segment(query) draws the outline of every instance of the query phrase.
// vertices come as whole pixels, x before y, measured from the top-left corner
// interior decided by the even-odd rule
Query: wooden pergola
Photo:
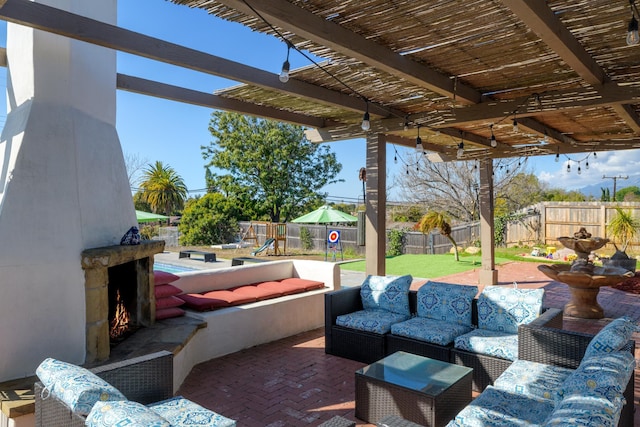
[[[324,60],[320,67],[315,65],[291,71],[289,81],[283,84],[274,71],[265,71],[26,0],[0,0],[0,19],[237,81],[240,85],[211,95],[138,77],[118,74],[117,84],[120,89],[173,100],[299,124],[308,127],[307,137],[315,143],[360,138],[367,139],[367,273],[385,273],[385,143],[415,147],[418,128],[425,150],[432,152],[431,160],[479,160],[483,265],[480,276],[481,283],[496,283],[497,277],[493,262],[493,159],[634,149],[640,147],[640,46],[626,44],[627,28],[632,14],[629,0],[547,0],[394,1],[280,0],[170,0],[177,4],[205,9],[208,13],[281,38],[285,46],[310,52]],[[361,125],[365,111],[370,115],[370,128],[365,132]],[[519,131],[515,133],[512,122],[517,121]],[[459,142],[464,141],[464,151],[459,152]]]

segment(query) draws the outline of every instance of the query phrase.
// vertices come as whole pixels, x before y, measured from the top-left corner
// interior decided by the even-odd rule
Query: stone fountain
[[[597,298],[600,287],[615,285],[635,274],[621,267],[596,267],[589,258],[590,253],[604,246],[610,239],[593,237],[583,227],[573,237],[559,237],[558,241],[564,246],[575,251],[577,258],[571,264],[539,265],[538,269],[548,277],[556,281],[566,284],[571,292],[571,300],[564,306],[564,314],[573,317],[592,319],[604,318],[603,308],[598,304]]]

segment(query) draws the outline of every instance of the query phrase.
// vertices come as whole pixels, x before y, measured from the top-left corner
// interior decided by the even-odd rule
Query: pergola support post
[[[494,225],[494,213],[493,209],[494,205],[493,194],[493,159],[485,159],[480,161],[480,190],[479,194],[480,200],[480,229],[482,260],[482,265],[479,274],[479,284],[484,286],[489,285],[494,285],[498,283],[498,272],[495,268],[495,248]]]
[[[366,275],[385,275],[386,267],[385,263],[386,245],[386,140],[384,134],[372,134],[367,136],[366,145],[366,231],[365,235],[366,251]]]

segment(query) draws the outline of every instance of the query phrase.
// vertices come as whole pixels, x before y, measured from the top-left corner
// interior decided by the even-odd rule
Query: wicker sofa
[[[211,422],[198,425],[231,427],[236,425],[234,421],[213,412],[179,396],[173,398],[173,355],[166,350],[155,353],[97,367],[89,370],[52,359],[44,360],[37,373],[41,380],[34,384],[36,427],[82,427],[86,425],[112,425],[112,414],[116,412],[120,415],[131,409],[138,411],[142,409],[152,417],[163,416],[166,425],[188,425],[184,418],[197,417],[202,423],[206,418]],[[93,416],[94,412],[103,412],[110,421],[103,424],[98,417]],[[137,425],[153,425],[147,420],[137,419]],[[102,405],[102,411],[94,411],[99,405]],[[125,425],[127,420],[119,420]],[[97,378],[93,381],[94,373]]]
[[[487,388],[449,423],[448,427],[468,426],[523,425],[565,426],[569,425],[596,426],[616,425],[630,427],[634,425],[634,360],[635,342],[628,339],[636,328],[635,323],[629,319],[615,319],[596,336],[532,324],[519,326],[519,358],[496,380],[495,385]]]
[[[455,348],[452,344],[442,345],[418,339],[387,333],[381,334],[341,326],[335,323],[339,316],[363,309],[360,293],[360,286],[329,293],[325,295],[325,353],[347,358],[369,364],[397,351],[404,351],[435,359],[453,363],[473,368],[473,390],[481,391],[496,380],[511,364],[512,360]],[[558,328],[562,328],[562,311],[557,309],[543,309],[543,313],[532,322],[536,325],[544,325]],[[409,291],[409,304],[411,315],[416,316],[418,304],[418,291]],[[477,299],[471,299],[471,325],[478,325]]]

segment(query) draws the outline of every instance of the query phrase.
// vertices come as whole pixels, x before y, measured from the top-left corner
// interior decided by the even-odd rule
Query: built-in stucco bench
[[[215,294],[224,298],[239,298],[238,290],[244,287],[239,293],[262,291],[270,287],[276,288],[298,284],[316,282],[312,289],[294,293],[288,292],[268,299],[253,297],[252,301],[237,305],[226,304],[230,301],[221,301],[221,307],[207,311],[199,311],[186,307],[186,316],[202,321],[206,326],[198,330],[185,347],[176,354],[176,373],[174,379],[177,384],[181,383],[194,365],[214,358],[318,328],[323,325],[324,313],[324,294],[340,288],[340,267],[334,263],[308,260],[283,260],[223,268],[176,273],[179,279],[170,283],[182,291],[182,295],[203,295],[214,292],[223,291]],[[268,282],[273,284],[262,286],[255,284]]]

